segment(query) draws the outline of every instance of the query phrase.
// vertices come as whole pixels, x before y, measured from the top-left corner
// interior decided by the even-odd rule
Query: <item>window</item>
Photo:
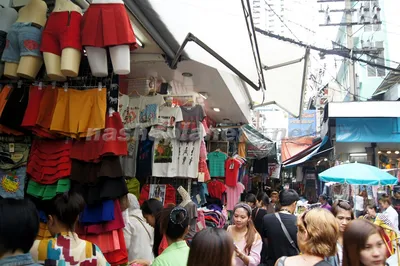
[[[386,73],[386,70],[382,68],[375,67],[368,65],[367,67],[368,77],[385,77]],[[380,65],[385,66],[384,50],[381,50],[377,56],[377,58],[373,57],[371,58],[370,62]],[[375,42],[375,48],[384,48],[383,41],[378,41],[380,42]]]

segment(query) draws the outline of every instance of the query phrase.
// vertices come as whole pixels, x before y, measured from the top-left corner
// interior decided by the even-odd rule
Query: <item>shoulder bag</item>
[[[280,223],[282,229],[287,239],[290,243],[293,248],[295,249],[298,254],[300,254],[300,253],[295,243],[291,237],[286,227],[283,223],[279,214],[280,213],[275,213],[276,218],[277,218]]]

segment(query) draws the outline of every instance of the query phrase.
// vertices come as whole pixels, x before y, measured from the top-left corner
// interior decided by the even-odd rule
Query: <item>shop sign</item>
[[[288,122],[288,137],[291,138],[297,137],[312,136],[316,136],[316,110],[304,110],[300,118],[295,118],[297,117],[290,116]]]
[[[271,178],[275,179],[279,179],[280,175],[280,171],[281,167],[280,164],[276,163],[268,163],[268,176]]]

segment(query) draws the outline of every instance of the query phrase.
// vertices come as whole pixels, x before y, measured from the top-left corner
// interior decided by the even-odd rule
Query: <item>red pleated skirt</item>
[[[83,46],[102,47],[102,48],[106,47],[122,45],[130,45],[131,50],[137,49],[136,39],[126,10],[124,4],[91,4],[88,9],[84,14],[82,20],[82,29],[81,34]]]

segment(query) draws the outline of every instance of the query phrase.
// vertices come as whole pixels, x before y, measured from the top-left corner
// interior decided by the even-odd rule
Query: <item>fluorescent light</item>
[[[199,95],[206,100],[207,98],[208,100],[208,93],[204,92],[199,92]]]
[[[379,151],[378,150],[378,154],[381,154],[383,152]]]
[[[144,45],[140,39],[136,37],[136,42],[138,45],[139,46],[143,48],[144,46]]]
[[[218,108],[214,108],[212,109],[216,112],[220,112],[220,109]]]
[[[395,154],[399,154],[400,152],[399,151],[395,151]]]
[[[387,154],[391,154],[391,151],[387,151]]]
[[[367,153],[352,153],[351,152],[350,157],[363,157],[367,156]]]
[[[326,158],[324,158],[324,161],[328,161],[328,159]]]

